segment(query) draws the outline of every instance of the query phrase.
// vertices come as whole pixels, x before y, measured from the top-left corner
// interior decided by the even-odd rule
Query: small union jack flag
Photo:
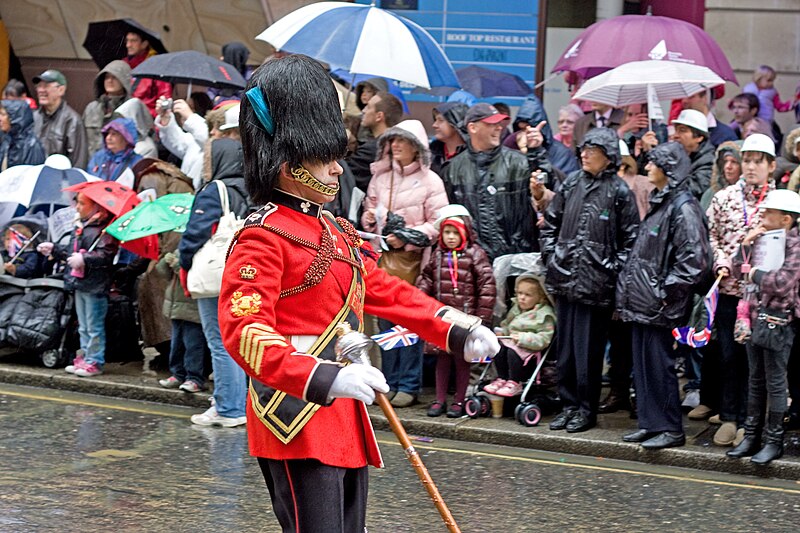
[[[709,341],[711,337],[711,329],[712,329],[719,296],[719,291],[718,287],[720,279],[719,277],[716,282],[708,292],[704,298],[704,304],[707,312],[708,318],[706,327],[699,331],[692,327],[684,327],[674,328],[672,332],[674,338],[680,343],[693,348],[697,348],[705,346]]]
[[[395,348],[411,346],[419,341],[419,336],[405,328],[399,325],[398,324],[386,331],[372,336],[371,338],[384,350],[390,350]]]

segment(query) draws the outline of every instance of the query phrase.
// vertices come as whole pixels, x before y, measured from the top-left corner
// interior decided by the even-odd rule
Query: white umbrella
[[[293,11],[264,30],[255,38],[267,42],[277,49],[289,52],[306,54],[335,68],[343,68],[354,74],[365,74],[384,77],[409,83],[422,87],[445,86],[460,87],[457,77],[443,50],[427,31],[412,21],[377,7],[341,2],[318,2]]]
[[[648,102],[648,91],[655,94],[657,100],[670,100],[688,97],[705,89],[724,84],[724,80],[708,68],[692,64],[672,61],[648,60],[627,63],[587,80],[573,98],[601,103],[617,107]]]

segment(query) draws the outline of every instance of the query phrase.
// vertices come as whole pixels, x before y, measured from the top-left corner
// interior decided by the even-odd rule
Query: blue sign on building
[[[417,10],[407,8],[395,11],[398,15],[408,18],[426,29],[442,47],[455,69],[475,65],[518,75],[532,87],[535,79],[538,42],[539,0],[417,0]],[[410,100],[431,98],[423,95],[408,95]],[[371,4],[370,0],[356,0],[362,4]]]

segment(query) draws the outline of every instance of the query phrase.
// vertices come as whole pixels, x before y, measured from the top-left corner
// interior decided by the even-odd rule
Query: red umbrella
[[[131,188],[112,181],[96,181],[76,184],[62,190],[72,192],[79,192],[113,214],[117,217],[129,211],[141,201],[135,192]],[[122,247],[142,257],[153,259],[158,259],[159,249],[157,235],[153,235],[133,240],[121,242]]]
[[[96,181],[92,182],[79,183],[62,190],[66,191],[75,192],[80,192],[99,205],[113,214],[119,216],[131,209],[141,201],[134,191],[130,188],[113,181]]]
[[[585,29],[567,48],[551,72],[573,71],[587,79],[629,62],[651,60],[659,60],[685,62],[707,67],[725,80],[737,83],[732,67],[716,41],[702,29],[688,22],[667,17],[647,15],[625,15],[599,21]]]

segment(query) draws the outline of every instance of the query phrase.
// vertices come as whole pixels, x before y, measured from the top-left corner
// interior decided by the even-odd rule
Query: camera
[[[173,110],[173,103],[174,105],[173,99],[169,98],[166,98],[161,100],[160,107],[162,111],[162,112],[171,111]]]
[[[536,179],[538,183],[542,183],[542,184],[546,182],[548,176],[546,172],[541,171],[536,175]]]

